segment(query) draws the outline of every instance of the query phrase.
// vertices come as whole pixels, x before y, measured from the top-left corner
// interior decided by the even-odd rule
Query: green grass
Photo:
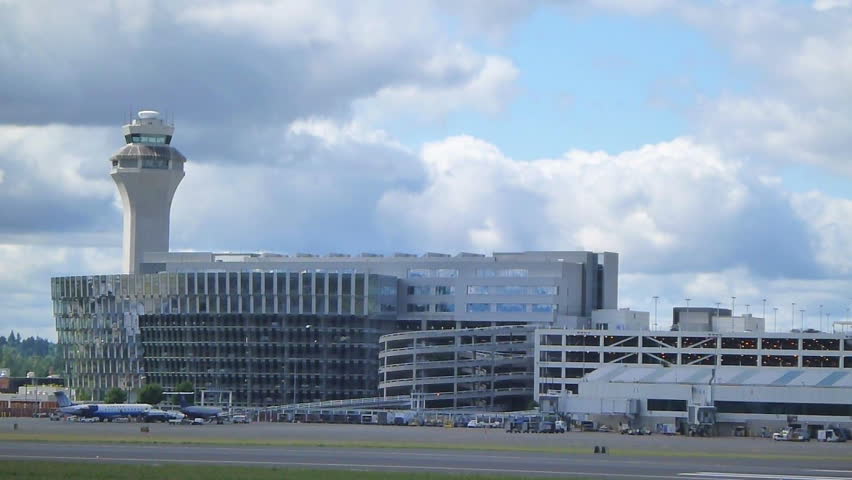
[[[423,449],[469,451],[518,452],[550,453],[557,454],[592,454],[592,446],[579,447],[528,445],[521,443],[514,445],[502,445],[467,443],[435,443],[403,442],[351,441],[305,439],[244,439],[214,438],[194,438],[188,439],[142,435],[136,436],[110,436],[108,440],[79,435],[17,432],[13,433],[0,433],[0,441],[15,441],[100,444],[106,443],[133,444],[182,445],[254,447],[264,446],[281,447],[317,447],[340,448],[395,449]],[[852,461],[852,456],[840,457],[836,455],[792,454],[788,452],[780,453],[721,452],[628,449],[610,448],[608,453],[615,456],[709,458],[767,459]]]
[[[0,479],[22,479],[103,480],[110,479],[133,480],[274,480],[436,480],[486,480],[490,479],[517,480],[529,477],[520,477],[426,473],[396,472],[367,472],[344,470],[267,468],[263,467],[160,465],[155,466],[102,463],[95,463],[0,461]]]

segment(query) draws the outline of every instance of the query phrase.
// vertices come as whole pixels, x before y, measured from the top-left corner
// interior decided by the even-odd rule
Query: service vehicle
[[[817,441],[822,442],[828,442],[832,443],[839,442],[845,442],[846,440],[845,436],[841,430],[837,429],[824,429],[817,431]]]
[[[776,441],[780,441],[803,442],[810,441],[810,438],[807,433],[803,429],[799,428],[786,428],[779,432],[773,433],[772,439]]]

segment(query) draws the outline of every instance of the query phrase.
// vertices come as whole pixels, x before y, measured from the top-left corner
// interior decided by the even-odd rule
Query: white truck
[[[846,439],[844,434],[838,430],[834,429],[826,429],[822,430],[817,430],[817,441],[822,442],[845,442]]]

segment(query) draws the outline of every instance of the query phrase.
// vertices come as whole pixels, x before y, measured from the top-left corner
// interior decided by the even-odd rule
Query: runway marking
[[[509,469],[497,468],[450,466],[387,465],[373,464],[298,462],[252,461],[230,460],[176,459],[157,459],[158,462],[211,464],[255,465],[312,467],[331,468],[341,468],[350,469],[357,468],[374,469],[413,470],[431,470],[506,473],[556,475],[573,477],[578,476],[585,476],[609,478],[613,477],[655,479],[679,479],[679,476],[665,476],[651,473],[647,474],[637,474],[570,471]],[[0,458],[35,460],[103,461],[148,463],[150,458],[90,457],[73,457],[38,455],[10,455],[0,454]],[[826,477],[830,480],[836,480],[840,477]]]
[[[748,479],[777,480],[841,480],[849,478],[849,477],[796,475],[780,474],[766,474],[750,473],[728,472],[692,472],[688,473],[680,473],[679,476],[684,476],[708,478],[725,478]]]
[[[821,469],[812,469],[811,471],[819,472],[832,473],[852,473],[852,470],[841,470]]]

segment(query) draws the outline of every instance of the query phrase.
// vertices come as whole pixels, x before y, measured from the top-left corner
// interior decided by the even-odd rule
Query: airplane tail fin
[[[55,392],[55,394],[59,407],[66,407],[74,405],[66,395],[64,391],[59,390]]]

